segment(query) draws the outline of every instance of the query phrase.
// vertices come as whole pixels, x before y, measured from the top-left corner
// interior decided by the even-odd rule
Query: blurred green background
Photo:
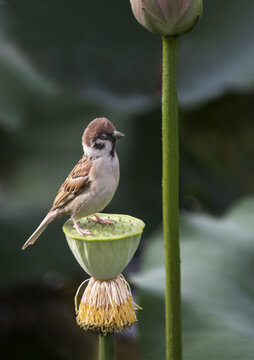
[[[147,225],[140,248],[126,272],[132,284],[136,301],[145,309],[138,313],[139,323],[133,330],[116,338],[116,359],[164,359],[163,283],[163,243],[161,231],[161,132],[160,105],[161,71],[161,45],[159,37],[151,34],[137,24],[131,12],[129,1],[102,1],[98,2],[57,0],[0,0],[0,216],[1,238],[0,273],[0,330],[1,352],[6,359],[22,358],[31,359],[97,359],[97,336],[91,333],[85,334],[75,324],[73,297],[78,285],[86,276],[69,251],[61,228],[63,219],[52,224],[34,246],[22,253],[21,246],[34,230],[48,210],[59,187],[82,154],[81,135],[88,122],[99,116],[107,116],[126,137],[118,145],[117,150],[121,165],[121,180],[117,193],[106,211],[131,214],[144,220]],[[179,56],[180,150],[180,184],[182,259],[183,317],[184,360],[254,359],[254,289],[253,284],[254,260],[254,200],[251,196],[254,189],[254,31],[253,20],[254,4],[251,0],[233,1],[204,0],[204,14],[198,26],[189,34],[181,38]]]

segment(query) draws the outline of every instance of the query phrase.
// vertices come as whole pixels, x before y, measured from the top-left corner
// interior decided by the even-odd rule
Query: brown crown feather
[[[93,140],[100,136],[102,133],[111,134],[116,130],[114,126],[107,118],[101,117],[102,118],[97,118],[90,122],[86,129],[85,130],[82,139],[82,143],[86,145],[86,146],[90,146],[92,141]]]

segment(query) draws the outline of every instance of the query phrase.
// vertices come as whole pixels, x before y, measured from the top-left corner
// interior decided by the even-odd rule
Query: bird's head
[[[115,148],[117,140],[125,135],[118,131],[117,132],[114,126],[107,118],[101,117],[102,118],[97,118],[90,122],[85,130],[82,138],[82,142],[84,153],[90,157],[90,158],[95,157],[109,156],[114,157],[115,153]]]

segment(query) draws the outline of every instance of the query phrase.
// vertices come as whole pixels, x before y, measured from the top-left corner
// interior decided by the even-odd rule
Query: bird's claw
[[[73,221],[73,226],[75,230],[76,230],[78,234],[82,236],[85,235],[93,235],[93,232],[87,229],[82,229],[74,219],[72,219]]]
[[[90,219],[92,222],[97,223],[103,225],[114,225],[114,221],[109,218],[104,219],[100,217],[96,214],[92,214],[95,216],[95,219]]]

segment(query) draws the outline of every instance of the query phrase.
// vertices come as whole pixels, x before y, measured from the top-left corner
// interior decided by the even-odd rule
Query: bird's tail
[[[38,227],[30,237],[25,243],[22,248],[22,250],[26,249],[28,246],[33,244],[46,228],[51,222],[55,220],[57,216],[56,212],[52,212],[50,211],[43,220]]]

